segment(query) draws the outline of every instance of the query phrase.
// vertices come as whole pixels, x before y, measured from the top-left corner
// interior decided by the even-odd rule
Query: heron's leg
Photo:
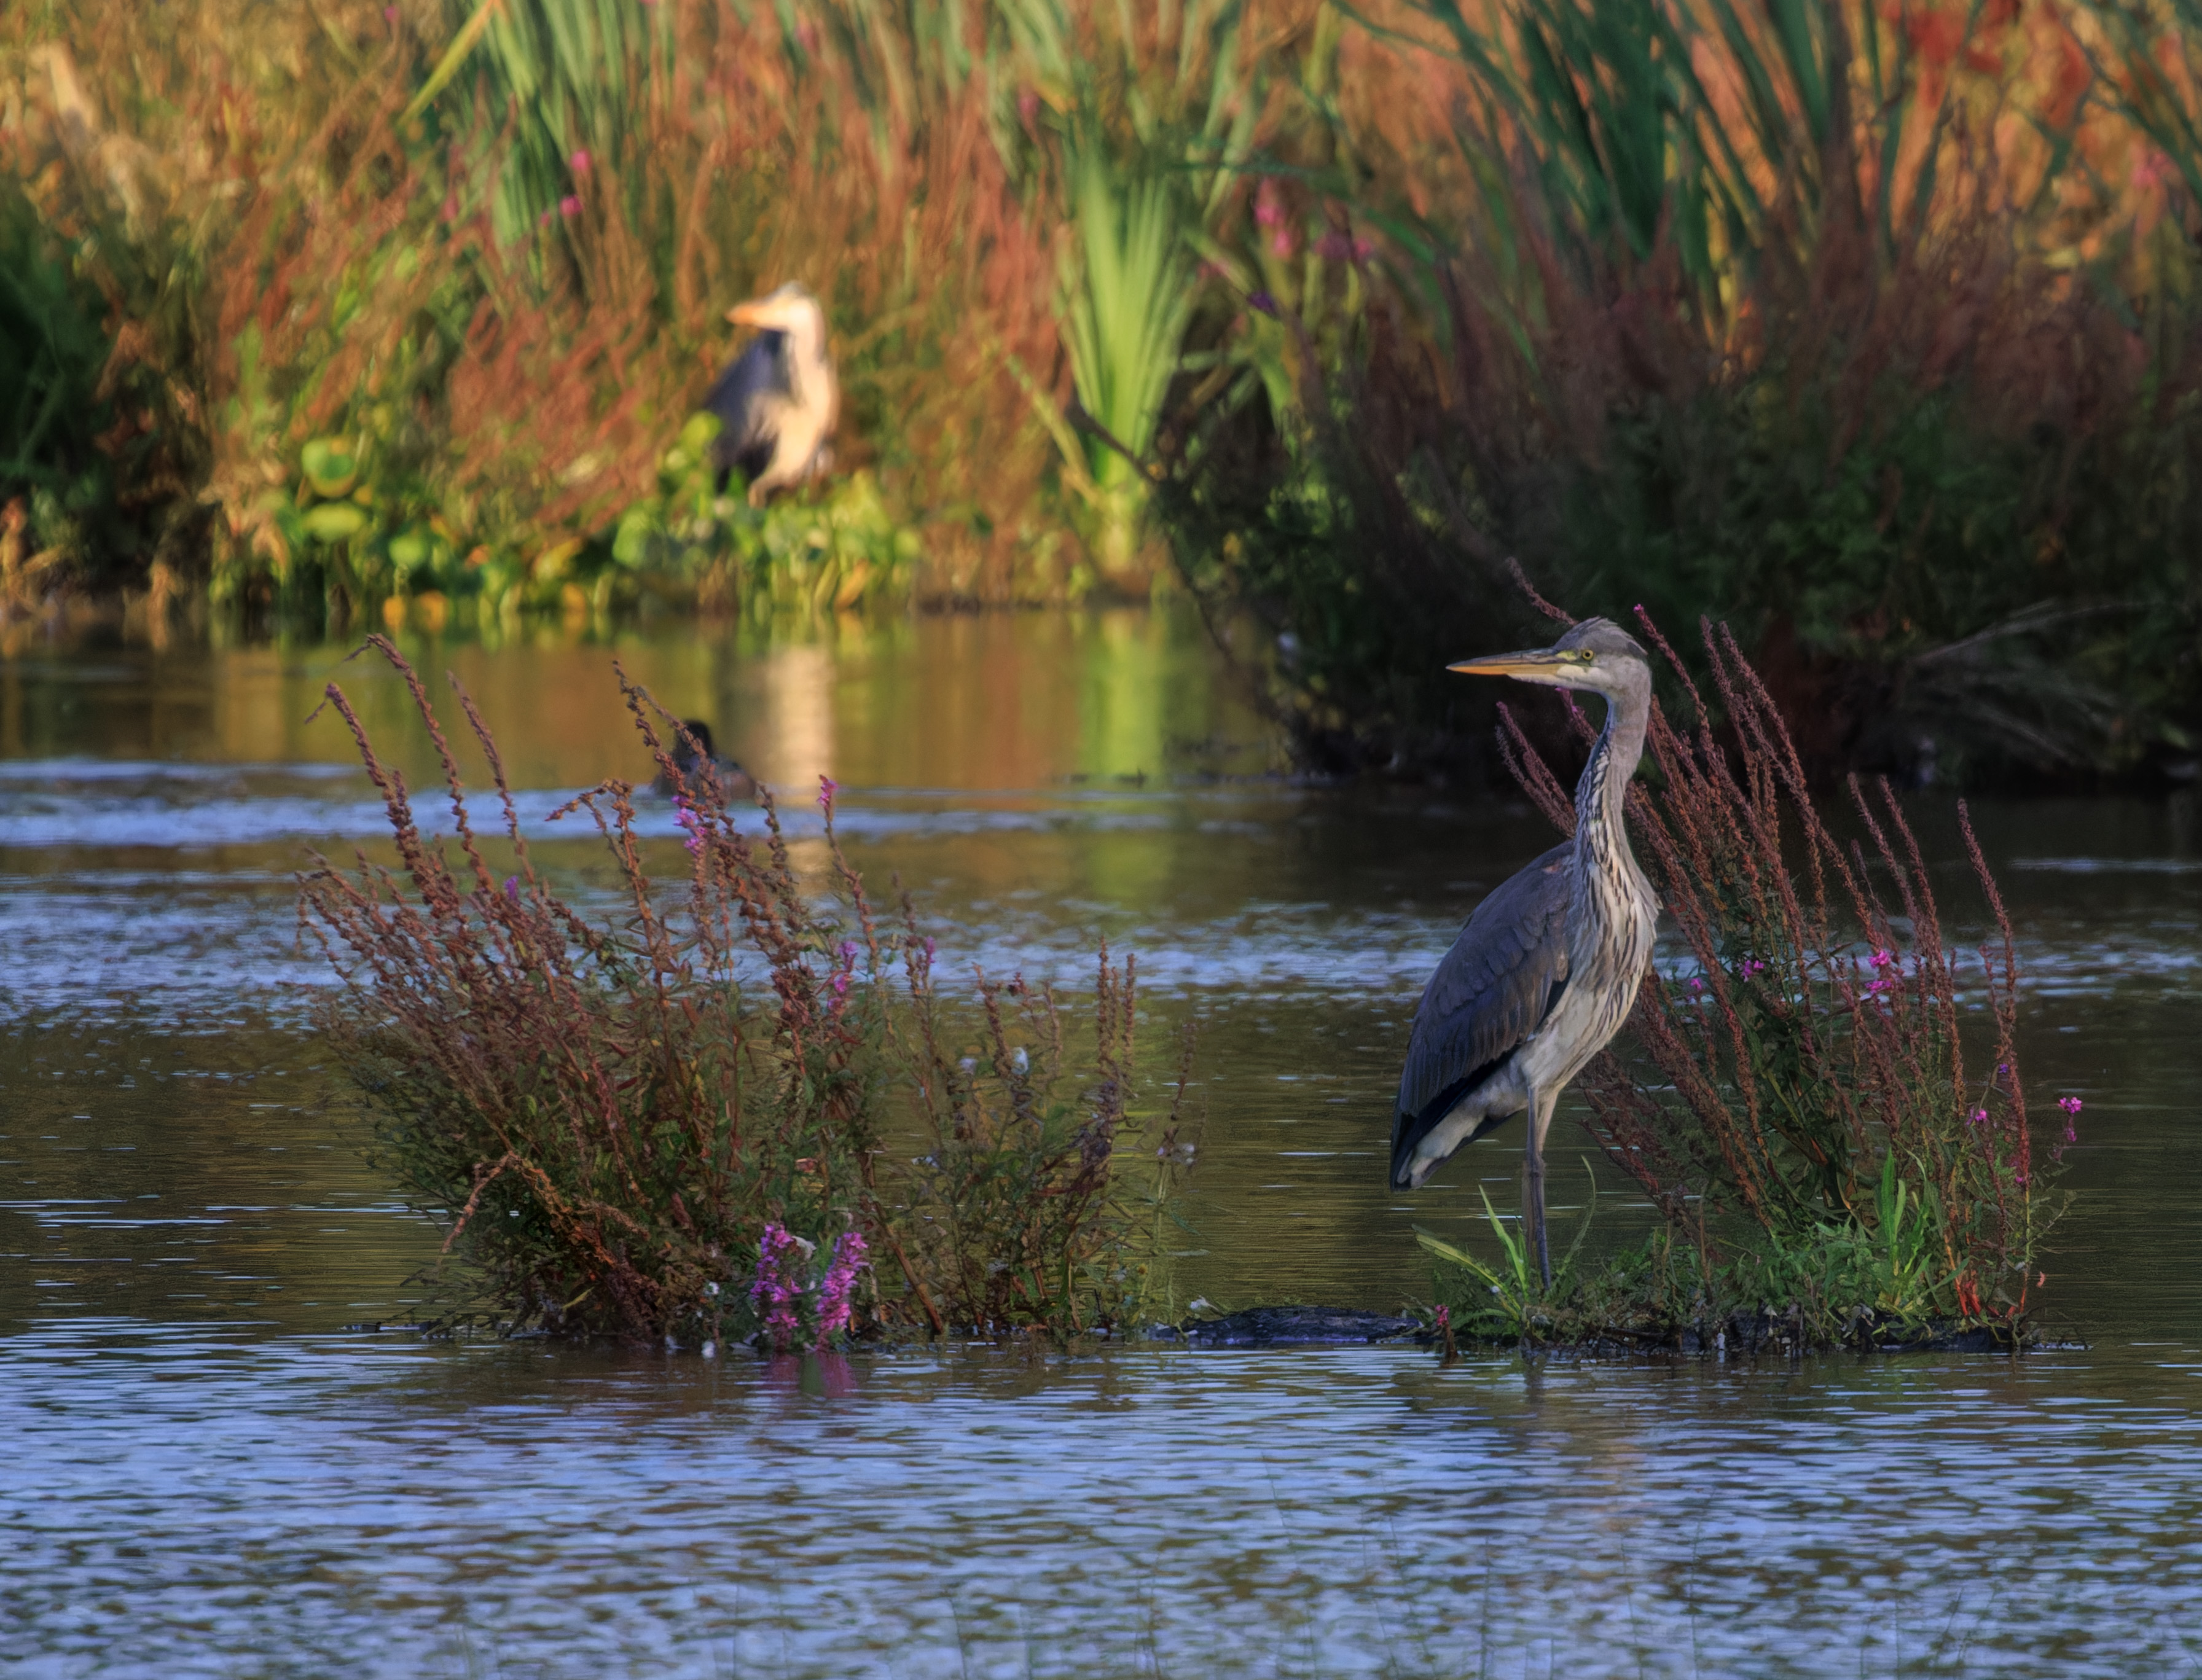
[[[1544,1160],[1544,1145],[1557,1101],[1557,1090],[1534,1092],[1529,1108],[1527,1144],[1527,1183],[1525,1201],[1528,1228],[1528,1238],[1532,1246],[1544,1288],[1549,1291],[1553,1282],[1546,1228]]]

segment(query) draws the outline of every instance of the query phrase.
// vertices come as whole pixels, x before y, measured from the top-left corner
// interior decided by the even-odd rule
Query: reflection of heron
[[[729,799],[745,796],[754,792],[754,780],[736,761],[717,755],[709,725],[700,720],[684,720],[668,747],[668,754],[681,778],[692,783],[698,780],[707,769],[715,776],[722,796]],[[681,790],[681,784],[673,775],[662,771],[652,785],[657,793],[668,796]]]
[[[791,283],[762,297],[739,304],[728,312],[728,320],[761,329],[755,339],[721,374],[704,399],[704,407],[721,420],[721,432],[712,445],[712,461],[723,487],[727,472],[739,467],[749,482],[748,501],[760,508],[773,490],[822,474],[831,464],[829,441],[838,416],[839,385],[827,350],[824,314],[816,299],[802,285]]]
[[[1449,668],[1599,693],[1607,700],[1606,722],[1577,787],[1575,834],[1503,884],[1477,907],[1428,984],[1415,1020],[1394,1119],[1392,1177],[1395,1187],[1418,1188],[1450,1154],[1516,1113],[1529,1112],[1526,1222],[1545,1284],[1552,1281],[1545,1223],[1543,1147],[1558,1094],[1611,1038],[1629,1013],[1652,952],[1658,902],[1629,849],[1622,817],[1626,790],[1641,755],[1650,711],[1651,674],[1645,650],[1610,620],[1593,618],[1575,626],[1550,649],[1473,659]]]

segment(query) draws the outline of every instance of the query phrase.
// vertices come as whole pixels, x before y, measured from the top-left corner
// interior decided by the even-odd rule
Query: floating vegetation
[[[323,1024],[374,1113],[374,1160],[441,1226],[454,1262],[446,1319],[714,1348],[732,1336],[786,1348],[898,1330],[1065,1336],[1127,1328],[1164,1287],[1154,1262],[1192,1148],[1180,1135],[1186,1068],[1165,1113],[1134,1107],[1135,965],[1099,952],[1092,1053],[1073,1051],[1064,1009],[1050,988],[977,975],[969,1003],[943,997],[935,952],[906,900],[883,920],[834,839],[834,784],[822,780],[826,880],[799,880],[770,791],[757,793],[762,835],[745,831],[715,771],[675,765],[672,719],[621,675],[634,725],[673,787],[689,866],[684,879],[649,872],[630,785],[608,780],[561,810],[595,822],[629,908],[620,922],[593,925],[562,901],[531,859],[490,728],[462,690],[459,705],[492,769],[511,871],[495,870],[471,822],[456,761],[418,677],[385,638],[369,643],[402,673],[442,758],[455,840],[423,837],[402,776],[381,761],[341,688],[327,688],[389,812],[398,866],[320,864],[302,879],[302,919],[341,973]]]

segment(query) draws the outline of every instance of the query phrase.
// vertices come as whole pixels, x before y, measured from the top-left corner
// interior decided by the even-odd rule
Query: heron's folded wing
[[[774,399],[785,394],[786,380],[780,364],[780,341],[784,335],[769,332],[761,333],[720,375],[705,397],[704,408],[720,417],[722,430],[712,446],[715,458],[721,466],[731,464],[746,452],[771,440]]]
[[[1399,1090],[1395,1128],[1442,1118],[1428,1111],[1442,1098],[1447,1108],[1487,1076],[1537,1029],[1568,978],[1565,923],[1569,901],[1569,843],[1542,855],[1491,893],[1475,910],[1428,982],[1416,1013]]]

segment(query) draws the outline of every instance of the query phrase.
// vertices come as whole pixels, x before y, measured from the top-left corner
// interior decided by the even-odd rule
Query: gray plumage
[[[1393,1137],[1394,1156],[1420,1141],[1463,1096],[1486,1081],[1542,1024],[1567,981],[1568,960],[1563,933],[1570,897],[1570,843],[1552,849],[1493,890],[1476,907],[1425,987],[1400,1084]],[[1504,1117],[1487,1117],[1468,1143]]]
[[[704,398],[704,408],[721,418],[721,430],[711,444],[711,460],[723,490],[728,472],[738,469],[751,483],[762,476],[771,458],[774,434],[768,419],[767,398],[784,396],[788,383],[782,366],[788,335],[776,331],[762,331],[720,375]]]
[[[1529,1112],[1525,1204],[1529,1238],[1547,1286],[1551,1278],[1544,1219],[1543,1147],[1557,1096],[1626,1020],[1651,955],[1657,902],[1628,848],[1622,815],[1627,786],[1640,758],[1650,710],[1650,668],[1642,648],[1608,620],[1579,623],[1551,648],[1466,661],[1451,669],[1600,693],[1608,701],[1605,724],[1577,788],[1575,835],[1506,881],[1475,908],[1429,981],[1416,1013],[1393,1117],[1391,1178],[1396,1188],[1418,1189],[1449,1155],[1517,1113]]]

